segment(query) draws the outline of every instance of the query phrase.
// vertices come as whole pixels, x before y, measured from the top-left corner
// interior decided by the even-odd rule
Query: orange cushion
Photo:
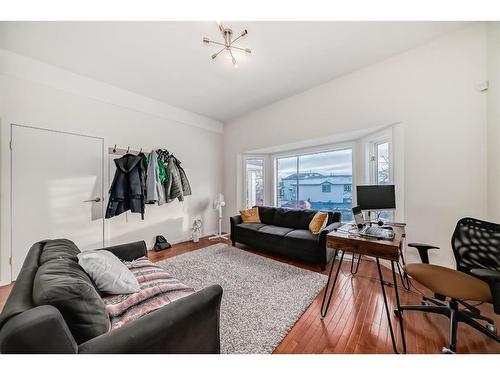
[[[328,213],[324,212],[317,212],[314,216],[309,225],[309,229],[312,233],[316,235],[320,233],[326,226],[328,219]]]
[[[259,215],[258,209],[259,208],[255,207],[250,209],[240,210],[240,214],[242,218],[243,223],[261,223]]]

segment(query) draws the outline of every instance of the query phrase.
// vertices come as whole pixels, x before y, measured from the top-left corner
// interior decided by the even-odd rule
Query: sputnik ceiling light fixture
[[[208,38],[204,37],[203,42],[208,45],[209,44],[213,44],[224,47],[210,57],[215,61],[218,55],[224,51],[228,51],[232,60],[233,65],[236,69],[238,66],[237,62],[233,54],[233,49],[235,50],[242,51],[249,54],[252,52],[249,48],[242,48],[232,45],[236,42],[241,38],[247,35],[249,33],[246,29],[241,32],[234,40],[233,37],[233,33],[232,29],[223,26],[221,22],[217,20],[218,27],[223,36],[224,42],[219,42],[213,41]]]

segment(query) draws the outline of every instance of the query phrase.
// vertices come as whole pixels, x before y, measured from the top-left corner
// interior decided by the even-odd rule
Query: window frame
[[[273,199],[272,203],[274,207],[278,207],[278,159],[290,157],[297,157],[297,171],[299,168],[299,157],[330,152],[347,150],[351,150],[351,160],[352,182],[352,186],[355,186],[356,182],[356,167],[357,163],[356,156],[357,148],[355,140],[349,142],[335,143],[316,147],[312,147],[296,149],[280,153],[270,155],[274,169],[273,188],[272,190],[273,194]],[[353,192],[353,205],[354,203],[355,199]]]
[[[394,172],[393,151],[392,134],[385,134],[372,138],[368,141],[369,149],[368,157],[366,162],[368,167],[369,173],[369,184],[375,185],[379,185],[378,180],[378,146],[385,143],[388,143],[389,165],[389,179],[388,184],[394,184]],[[389,212],[389,221],[393,221],[395,217],[395,210],[381,210],[384,212]]]
[[[369,150],[368,164],[369,168],[369,183],[373,185],[379,185],[378,180],[378,146],[387,143],[388,144],[389,164],[389,179],[388,184],[393,184],[393,164],[392,141],[389,136],[383,136],[375,139],[370,140],[369,145],[370,145]]]
[[[244,155],[242,159],[243,169],[243,187],[242,191],[243,199],[243,205],[247,208],[247,194],[247,164],[248,161],[256,160],[257,161],[262,161],[262,165],[263,195],[263,201],[265,205],[266,199],[266,155]]]
[[[322,193],[331,193],[331,184],[325,183],[323,183],[322,186]]]

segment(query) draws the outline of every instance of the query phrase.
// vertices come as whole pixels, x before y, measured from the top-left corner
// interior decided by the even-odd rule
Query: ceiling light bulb
[[[251,49],[247,48],[246,47],[245,52],[250,53],[251,53]]]
[[[217,56],[218,55],[214,53],[211,57],[213,59],[215,59]]]
[[[203,40],[204,43],[208,44],[210,40],[208,38],[204,37]]]
[[[248,32],[245,28],[244,32],[243,30],[240,35],[243,37],[244,36],[249,33]]]

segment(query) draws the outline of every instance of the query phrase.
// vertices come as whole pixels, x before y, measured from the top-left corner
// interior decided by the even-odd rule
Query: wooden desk
[[[406,345],[400,306],[398,289],[395,268],[398,264],[400,258],[405,235],[404,227],[393,227],[395,237],[391,240],[381,240],[356,234],[356,230],[347,231],[339,229],[339,230],[330,232],[327,236],[327,247],[335,248],[335,254],[331,263],[331,267],[321,307],[321,318],[323,319],[327,314],[335,286],[345,253],[348,252],[359,255],[356,270],[353,270],[354,258],[351,267],[351,274],[355,275],[358,269],[361,256],[364,255],[374,257],[376,261],[386,314],[394,352],[398,353],[391,317],[387,301],[385,287],[386,283],[383,279],[380,262],[380,259],[390,261],[393,279],[393,283],[397,306],[395,313],[400,320],[400,327],[403,346],[403,353],[406,353]],[[341,253],[331,289],[327,301],[327,296],[332,276],[335,260],[340,253]]]
[[[395,236],[393,240],[379,240],[375,238],[346,233],[347,232],[333,231],[327,235],[327,247],[341,250],[352,253],[370,256],[391,261],[398,261],[400,258],[400,254],[401,248],[405,234],[404,228],[398,227],[393,227],[393,229]]]

